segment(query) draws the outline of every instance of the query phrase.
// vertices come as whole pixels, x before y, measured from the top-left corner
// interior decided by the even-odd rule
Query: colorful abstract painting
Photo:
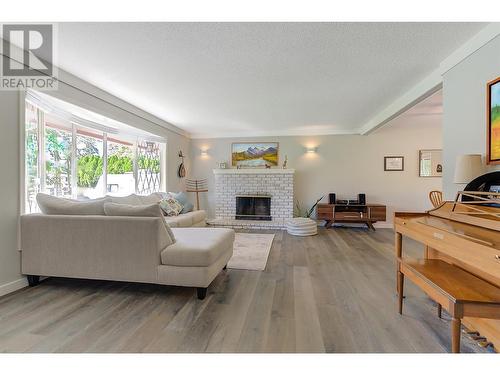
[[[488,162],[497,164],[500,163],[500,77],[488,84],[488,93],[489,101],[488,106],[489,112],[488,121],[489,143],[489,158]]]
[[[278,166],[278,142],[271,142],[267,143],[232,143],[232,167],[252,168],[256,168],[268,166]]]

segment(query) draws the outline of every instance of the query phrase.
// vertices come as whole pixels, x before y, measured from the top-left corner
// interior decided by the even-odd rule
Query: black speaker
[[[329,196],[329,204],[335,204],[336,202],[336,194],[334,193],[330,193]]]
[[[364,193],[360,193],[359,195],[358,193],[358,204],[361,205],[366,205],[366,195]]]

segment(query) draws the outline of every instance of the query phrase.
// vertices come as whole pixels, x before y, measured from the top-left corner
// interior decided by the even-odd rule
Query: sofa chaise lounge
[[[97,206],[97,211],[80,206],[76,208],[80,213],[69,211],[73,214],[30,214],[21,216],[21,247],[22,273],[28,276],[29,285],[37,285],[40,276],[49,276],[139,282],[190,287],[197,287],[198,298],[203,299],[211,282],[224,269],[233,254],[234,230],[222,228],[181,227],[172,228],[166,223],[158,203],[130,205],[111,203],[106,198],[86,203]],[[64,205],[80,205],[84,202],[65,200]],[[110,209],[105,212],[104,207]]]

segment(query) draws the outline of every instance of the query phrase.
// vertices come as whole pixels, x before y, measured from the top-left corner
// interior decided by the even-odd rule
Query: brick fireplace
[[[209,224],[224,226],[228,226],[246,228],[283,228],[285,220],[293,217],[294,193],[294,169],[214,169],[215,183],[215,219],[209,221]],[[237,221],[236,202],[238,197],[246,197],[244,196],[265,197],[270,197],[270,212],[271,220],[246,220],[240,216]]]

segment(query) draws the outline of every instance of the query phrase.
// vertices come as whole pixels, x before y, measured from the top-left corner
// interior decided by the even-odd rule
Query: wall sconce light
[[[306,149],[306,153],[311,154],[317,153],[317,149],[319,148],[315,147],[307,147]]]
[[[203,148],[200,152],[201,157],[206,158],[204,157],[208,157],[208,150],[205,149],[204,151]]]

